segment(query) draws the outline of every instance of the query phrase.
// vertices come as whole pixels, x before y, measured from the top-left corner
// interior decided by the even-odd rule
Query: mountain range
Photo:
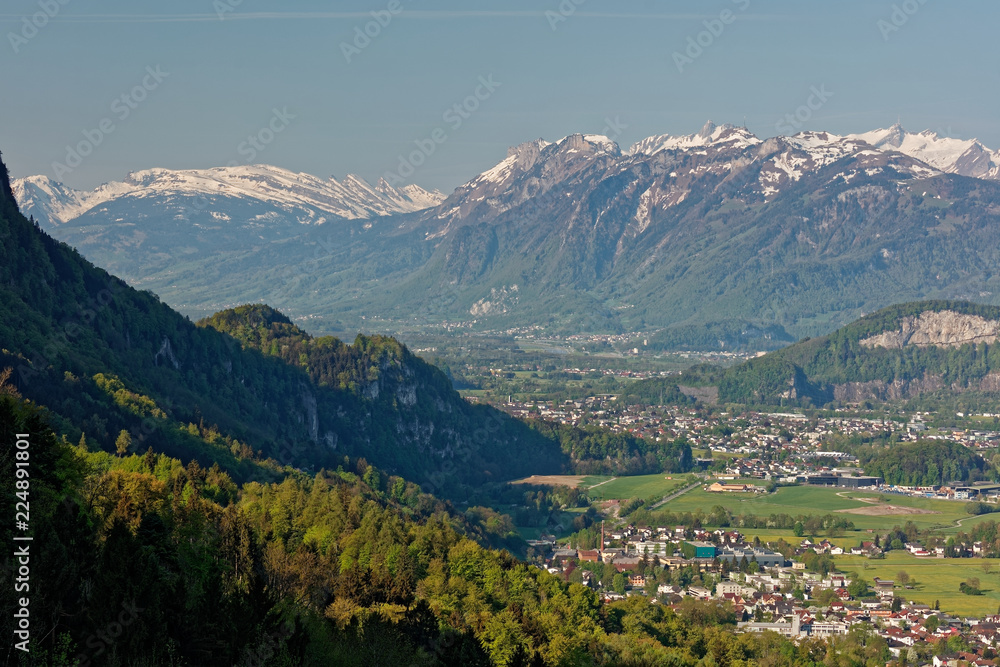
[[[379,186],[396,204],[339,205],[341,214],[277,215],[272,208],[303,206],[307,197],[276,194],[311,177],[277,178],[251,198],[234,185],[219,196],[203,172],[139,172],[126,195],[111,194],[85,212],[58,184],[30,187],[38,178],[14,182],[19,199],[55,235],[138,286],[152,290],[188,314],[203,315],[247,301],[265,300],[318,331],[395,330],[413,323],[498,330],[535,325],[551,332],[643,332],[652,348],[774,348],[806,335],[821,335],[888,304],[924,298],[957,298],[997,303],[996,250],[1000,236],[1000,155],[976,141],[905,132],[899,125],[854,136],[814,132],[760,139],[743,127],[708,124],[695,135],[649,137],[624,150],[606,136],[576,134],[551,143],[540,139],[510,149],[506,158],[439,201],[439,194]],[[177,209],[198,200],[202,208],[179,225]],[[274,167],[238,168],[273,176]],[[226,182],[259,181],[235,173]]]

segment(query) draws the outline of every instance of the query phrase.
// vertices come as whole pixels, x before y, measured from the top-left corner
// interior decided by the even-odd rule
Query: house
[[[708,487],[706,491],[715,493],[722,492],[745,492],[753,490],[756,488],[746,484],[720,484],[719,482],[715,482]]]
[[[885,580],[875,577],[874,581],[876,592],[880,600],[892,600],[894,596],[893,587],[894,589],[894,580]]]
[[[579,550],[577,555],[578,559],[582,562],[598,562],[600,558],[600,553],[596,550]]]
[[[631,571],[637,570],[640,561],[640,557],[632,557],[622,556],[620,557],[616,557],[612,563],[618,572]]]
[[[721,581],[716,586],[716,596],[721,598],[728,594],[740,594],[745,586],[739,582],[731,581]]]
[[[632,574],[628,576],[628,582],[631,587],[636,588],[644,587],[646,582],[645,576],[640,574]]]

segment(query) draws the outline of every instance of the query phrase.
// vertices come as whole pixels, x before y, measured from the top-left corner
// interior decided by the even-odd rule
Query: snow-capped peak
[[[686,150],[705,147],[716,144],[730,148],[741,150],[761,143],[761,140],[745,128],[729,124],[717,125],[709,120],[698,133],[682,136],[677,136],[666,134],[652,136],[634,143],[627,152],[633,155],[652,155],[665,150]]]
[[[12,181],[12,188],[15,198],[25,215],[33,215],[40,223],[47,223],[53,218],[60,222],[77,216],[92,207],[88,203],[89,193],[82,192],[55,181],[44,175],[36,175]]]
[[[413,186],[397,189],[382,180],[374,187],[357,175],[349,174],[341,181],[331,178],[325,179],[268,165],[243,165],[190,170],[175,170],[155,168],[131,172],[122,180],[104,184],[90,192],[75,191],[42,175],[16,180],[13,185],[16,197],[23,212],[51,224],[64,223],[103,203],[122,197],[144,198],[167,195],[171,196],[204,195],[230,197],[288,207],[304,207],[346,219],[355,219],[421,210],[435,205],[444,199],[442,193]]]
[[[898,122],[888,128],[857,134],[848,135],[847,138],[864,141],[877,149],[897,151],[919,160],[941,171],[982,178],[997,179],[1000,165],[1000,152],[994,152],[984,146],[976,139],[965,140],[951,137],[943,137],[932,131],[928,130],[918,133],[907,132]]]

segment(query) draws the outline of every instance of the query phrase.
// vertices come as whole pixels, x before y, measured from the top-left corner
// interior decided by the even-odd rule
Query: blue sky
[[[7,93],[0,100],[0,148],[15,177],[40,173],[86,189],[144,167],[200,168],[253,161],[335,178],[354,172],[372,181],[399,167],[400,158],[424,146],[424,158],[407,181],[448,191],[505,157],[508,146],[539,137],[552,140],[574,132],[608,133],[607,124],[620,125],[617,140],[624,145],[655,133],[694,133],[707,121],[743,123],[761,137],[775,135],[782,117],[799,109],[801,129],[858,132],[890,125],[899,117],[908,130],[930,129],[961,138],[979,137],[989,148],[1000,148],[1000,42],[995,36],[1000,4],[986,0],[702,0],[698,2],[570,0],[467,2],[396,0],[267,3],[256,0],[178,0],[147,9],[142,2],[73,0],[5,0],[0,20],[3,36],[0,51]],[[67,146],[93,144],[76,166],[67,169]],[[812,88],[827,90],[826,100],[804,113]],[[353,45],[358,29],[377,36]],[[368,25],[377,11],[385,25]]]

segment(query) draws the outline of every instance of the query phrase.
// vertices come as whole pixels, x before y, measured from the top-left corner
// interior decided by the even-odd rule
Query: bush
[[[967,502],[965,509],[966,512],[971,515],[981,515],[996,512],[999,508],[997,506],[977,501]]]
[[[959,587],[959,591],[967,595],[983,595],[982,591],[980,588],[980,582],[978,578],[971,578],[961,583]]]

